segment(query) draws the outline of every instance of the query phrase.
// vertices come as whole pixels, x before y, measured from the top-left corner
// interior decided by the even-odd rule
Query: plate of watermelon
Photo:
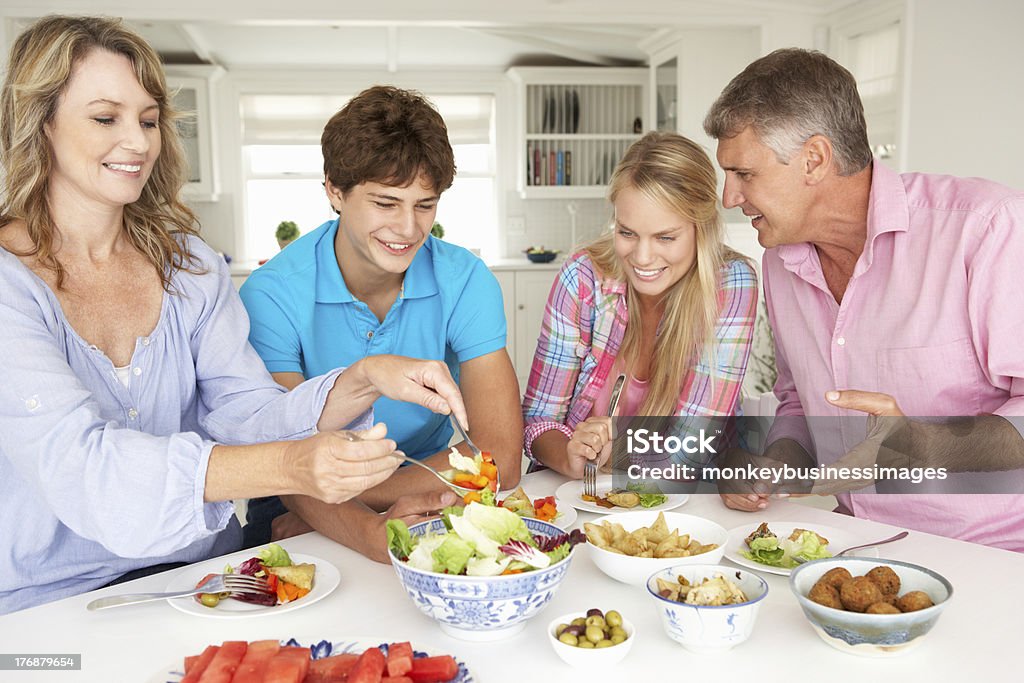
[[[259,683],[266,680],[293,680],[308,683],[381,683],[387,681],[397,683],[475,683],[466,665],[449,654],[438,654],[414,649],[409,642],[383,642],[377,638],[361,638],[336,641],[322,640],[304,645],[293,638],[288,640],[232,641],[206,647],[203,651],[187,657],[150,678],[148,683],[189,683],[219,676],[246,683]]]
[[[262,558],[274,557],[276,566],[271,570],[281,574],[267,577],[283,588],[295,588],[288,581],[306,582],[302,588],[290,593],[283,590],[275,592],[281,597],[270,596],[264,604],[232,598],[203,602],[200,596],[167,600],[171,606],[186,613],[212,618],[233,619],[263,616],[291,611],[313,604],[330,594],[340,584],[340,573],[330,562],[313,556],[298,554],[289,554],[279,546],[272,544],[258,550],[251,549],[187,566],[175,573],[166,587],[167,592],[188,590],[200,584],[208,575],[233,572],[254,573],[248,567],[257,566]],[[287,572],[291,569],[305,576],[293,579]]]

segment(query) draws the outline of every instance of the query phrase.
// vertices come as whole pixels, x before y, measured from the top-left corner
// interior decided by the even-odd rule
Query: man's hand
[[[907,457],[884,445],[887,440],[909,426],[910,422],[903,413],[894,397],[883,393],[854,390],[828,391],[824,396],[828,402],[840,408],[863,412],[868,415],[866,439],[852,448],[845,456],[827,466],[831,469],[847,468],[864,470],[872,468],[876,463],[888,467],[905,467],[910,463]],[[813,492],[822,495],[833,495],[872,485],[874,481],[871,477],[848,480],[829,478],[815,482]]]
[[[273,519],[271,526],[271,541],[276,542],[288,538],[313,531],[315,530],[295,513],[289,511]]]
[[[371,559],[383,563],[390,563],[385,525],[388,519],[399,519],[411,526],[437,516],[442,509],[454,505],[458,502],[458,496],[449,489],[439,492],[427,492],[402,496],[386,511],[377,516],[377,520],[368,531],[367,548],[359,550]]]
[[[446,364],[440,361],[423,360],[391,355],[369,356],[356,363],[379,394],[396,400],[419,404],[438,414],[454,414],[464,428],[469,429],[467,412],[460,392]]]

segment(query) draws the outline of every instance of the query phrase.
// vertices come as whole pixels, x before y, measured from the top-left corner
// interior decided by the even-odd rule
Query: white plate
[[[667,498],[665,503],[647,508],[639,506],[631,509],[622,507],[606,508],[582,499],[583,487],[583,480],[572,480],[560,485],[555,494],[558,501],[564,501],[578,510],[600,514],[608,514],[635,511],[650,511],[667,510],[679,507],[688,501],[689,494],[665,494]],[[602,497],[614,488],[612,475],[598,475],[596,483],[597,497]]]
[[[549,522],[563,529],[569,529],[577,518],[577,512],[575,508],[567,502],[561,499],[556,497],[556,505],[557,513],[554,519]],[[545,496],[534,496],[527,492],[527,496],[532,500],[547,497]]]
[[[211,618],[233,619],[263,616],[288,612],[313,604],[330,594],[340,584],[340,575],[336,567],[327,561],[316,557],[295,553],[288,553],[295,564],[310,563],[316,566],[312,590],[304,597],[282,605],[263,606],[232,599],[223,600],[214,608],[206,607],[193,598],[179,598],[167,600],[171,606],[183,612]],[[192,589],[205,575],[223,573],[227,564],[236,567],[257,554],[257,549],[249,549],[227,556],[187,566],[174,575],[165,590],[169,592]]]
[[[361,653],[368,648],[384,644],[380,638],[350,638],[337,641],[323,640],[311,642],[307,645],[305,640],[301,642],[294,639],[282,640],[282,645],[294,646],[308,646],[312,648],[312,659],[320,659],[334,654],[351,653]],[[183,667],[184,656],[179,661],[163,667],[160,672],[147,679],[147,683],[179,683],[184,677]],[[474,678],[464,662],[456,658],[456,662],[460,668],[456,677],[445,683],[474,683]],[[417,650],[414,643],[414,658],[450,653],[442,651],[438,648],[432,648],[428,651]],[[191,654],[200,654],[203,650],[199,651]]]
[[[779,539],[788,538],[795,528],[800,528],[814,532],[829,540],[828,548],[831,553],[839,552],[849,547],[871,542],[872,538],[865,538],[853,532],[828,526],[808,522],[768,521],[769,528]],[[748,549],[744,540],[758,527],[760,521],[729,530],[729,542],[726,547],[724,557],[735,563],[748,568],[768,573],[787,576],[791,573],[792,569],[763,564],[742,556],[740,552]],[[866,548],[854,552],[852,556],[869,557],[878,557],[878,548]]]

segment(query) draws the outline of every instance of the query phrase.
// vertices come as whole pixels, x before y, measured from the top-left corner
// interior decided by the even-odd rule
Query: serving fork
[[[597,494],[596,487],[597,472],[598,468],[596,460],[588,460],[584,463],[583,480],[583,494],[595,498]],[[620,374],[617,378],[613,387],[610,399],[607,413],[609,417],[614,417],[615,411],[625,379],[625,374]]]
[[[482,456],[482,450],[474,444],[466,431],[453,413],[450,416],[451,420],[457,431],[474,456]],[[500,468],[496,475],[496,489],[495,493],[501,491],[500,474]]]
[[[126,605],[213,593],[248,594],[271,594],[272,592],[266,579],[242,574],[219,574],[212,577],[195,588],[183,591],[131,594],[126,594],[101,598],[94,600],[87,605],[88,610],[93,611]]]

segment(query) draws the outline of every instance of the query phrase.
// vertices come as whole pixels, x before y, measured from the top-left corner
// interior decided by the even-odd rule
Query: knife
[[[609,417],[613,417],[625,379],[625,374],[620,374],[616,380],[612,391],[607,413]]]

